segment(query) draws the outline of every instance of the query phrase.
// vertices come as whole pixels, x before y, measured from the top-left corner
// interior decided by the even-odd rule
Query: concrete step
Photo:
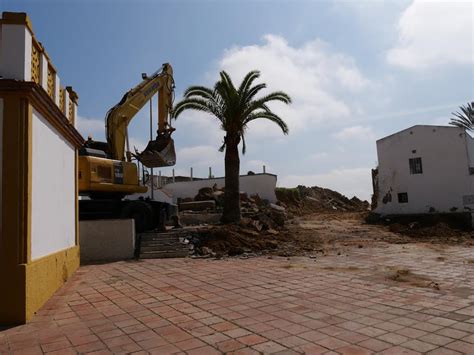
[[[151,240],[155,240],[159,241],[164,240],[178,240],[181,238],[187,237],[189,235],[181,235],[165,236],[167,235],[161,236],[151,236],[141,235],[141,240],[147,241]]]
[[[190,235],[189,231],[183,230],[179,230],[174,230],[170,232],[157,233],[153,232],[143,233],[139,236],[141,239],[139,255],[140,258],[172,258],[185,257],[189,256],[189,244],[184,244],[180,242],[180,238]]]
[[[140,253],[140,259],[163,258],[181,258],[189,256],[189,252],[187,251],[154,251],[152,252],[144,252]]]
[[[154,246],[141,245],[140,250],[140,252],[146,252],[165,251],[184,251],[189,252],[189,250],[190,250],[188,246],[178,246],[174,245],[166,246],[162,246],[158,247]]]

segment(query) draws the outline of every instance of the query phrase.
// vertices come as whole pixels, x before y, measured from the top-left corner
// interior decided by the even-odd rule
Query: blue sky
[[[404,0],[396,1],[302,1],[176,0],[172,1],[128,0],[38,1],[0,0],[0,11],[25,11],[30,15],[36,35],[48,51],[63,82],[73,86],[79,94],[80,129],[84,136],[90,134],[97,139],[103,139],[103,119],[107,110],[117,102],[125,92],[139,82],[142,72],[154,73],[165,61],[173,64],[178,99],[187,86],[195,84],[213,85],[219,70],[226,69],[238,80],[250,69],[259,69],[270,90],[284,90],[292,96],[294,102],[289,108],[277,104],[272,108],[288,121],[291,135],[285,136],[265,121],[249,127],[247,154],[241,158],[241,172],[260,171],[265,163],[267,171],[277,174],[280,186],[315,185],[330,187],[351,196],[355,194],[362,198],[369,198],[371,192],[370,169],[376,166],[375,140],[415,124],[447,124],[453,111],[474,98],[473,2]],[[215,175],[223,175],[223,155],[217,151],[223,135],[214,119],[198,113],[185,114],[174,124],[177,130],[174,136],[178,153],[177,174],[187,174],[192,166],[196,175],[205,176],[210,165]],[[133,144],[140,148],[147,142],[148,116],[146,108],[137,115],[130,128]],[[171,169],[162,169],[162,174],[169,174]]]

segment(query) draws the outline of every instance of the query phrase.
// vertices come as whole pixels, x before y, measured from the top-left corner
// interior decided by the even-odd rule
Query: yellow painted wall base
[[[0,294],[0,325],[9,324],[22,324],[31,319],[34,315],[44,304],[69,278],[78,268],[80,264],[80,260],[79,245],[71,248],[55,253],[31,262],[31,263],[18,265],[14,273],[10,273],[8,278],[9,282]]]
[[[79,245],[68,249],[52,254],[34,261],[26,265],[26,320],[31,319],[34,314],[68,279],[77,269],[80,264],[80,260]]]

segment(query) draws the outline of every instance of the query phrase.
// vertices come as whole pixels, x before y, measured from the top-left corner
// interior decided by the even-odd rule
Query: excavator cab
[[[171,137],[171,134],[174,129],[170,129],[163,132],[159,132],[155,140],[151,140],[148,144],[143,152],[136,151],[135,156],[145,167],[150,168],[162,167],[175,165],[176,161],[176,154],[175,150],[174,141]]]

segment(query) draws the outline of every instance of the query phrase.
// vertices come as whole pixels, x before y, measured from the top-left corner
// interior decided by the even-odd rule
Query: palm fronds
[[[464,106],[460,106],[460,111],[452,113],[456,118],[451,118],[450,124],[459,127],[463,128],[469,131],[474,131],[474,102],[471,102]]]

